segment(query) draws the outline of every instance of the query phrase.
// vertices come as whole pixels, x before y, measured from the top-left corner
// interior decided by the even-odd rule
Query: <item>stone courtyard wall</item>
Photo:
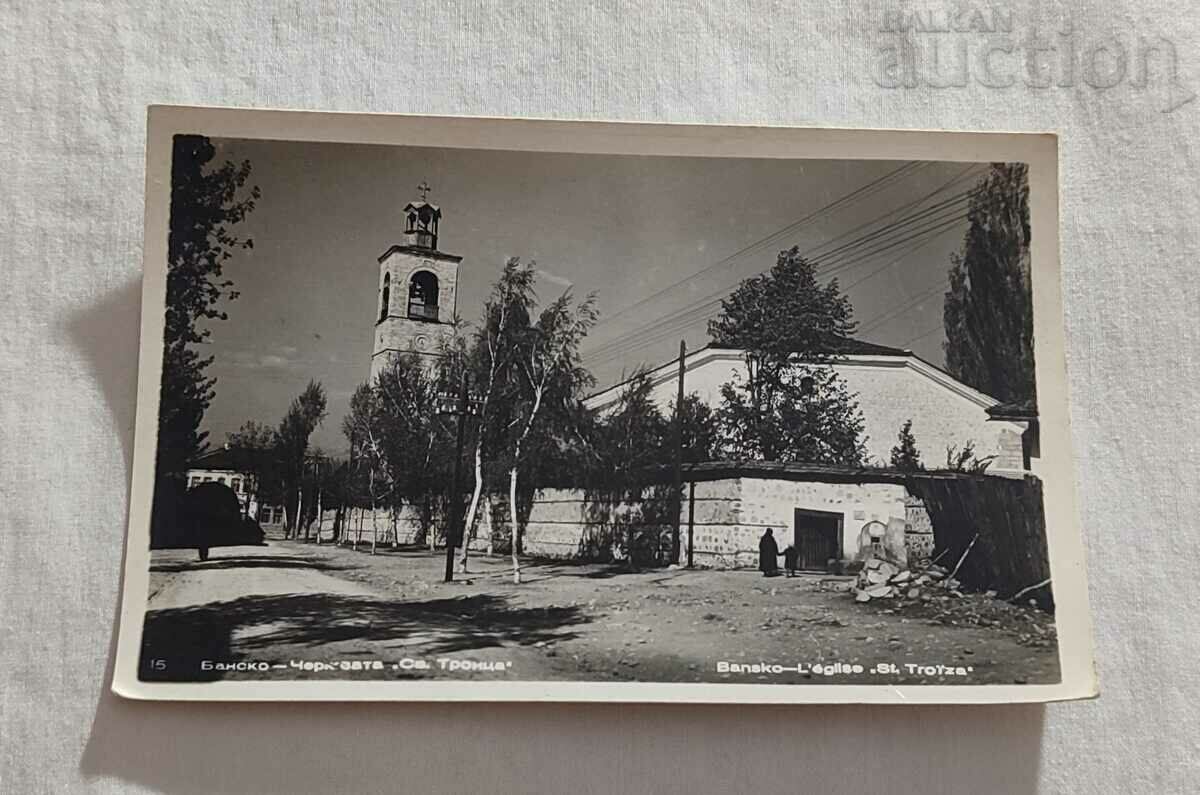
[[[843,523],[842,557],[849,560],[859,556],[861,528],[873,521],[903,528],[912,520],[928,528],[928,516],[902,485],[894,483],[836,483],[745,477],[695,483],[690,509],[694,564],[701,567],[730,568],[757,566],[759,540],[766,528],[771,527],[781,550],[794,541],[794,512],[796,508],[842,514]],[[637,524],[641,505],[624,504],[597,509],[580,490],[546,489],[536,495],[524,533],[524,552],[540,557],[571,558],[594,554],[597,545],[614,540],[614,533],[626,530],[632,525],[639,530],[669,534],[670,523]],[[680,564],[685,563],[689,522],[688,488],[686,484],[680,519]]]
[[[794,480],[758,476],[730,477],[685,484],[680,510],[680,557],[675,563],[686,563],[690,521],[694,565],[719,569],[757,566],[759,538],[770,527],[781,550],[795,541],[795,509],[836,513],[842,518],[841,558],[851,560],[863,557],[867,525],[875,523],[888,528],[887,542],[899,544],[898,560],[927,558],[933,546],[933,529],[923,503],[898,482],[831,482],[819,480]],[[643,501],[611,503],[591,498],[581,489],[548,488],[536,492],[522,534],[524,553],[535,557],[589,560],[619,560],[624,557],[623,542],[629,533],[660,540],[660,548],[668,549],[671,529],[664,492],[649,492]],[[343,543],[371,544],[378,522],[379,544],[428,544],[417,510],[407,505],[396,513],[386,509],[355,509],[346,513]],[[508,521],[493,522],[496,506],[484,499],[470,543],[472,551],[485,551],[494,537],[508,541]],[[330,538],[336,513],[326,509],[319,524],[324,538]]]
[[[743,478],[737,540],[739,548],[749,547],[757,556],[757,543],[764,530],[770,527],[781,549],[794,542],[794,512],[796,508],[841,514],[843,525],[841,554],[844,559],[854,559],[860,551],[859,537],[864,526],[874,521],[889,526],[891,520],[907,522],[905,500],[909,496],[904,486],[896,483],[839,483]]]
[[[406,546],[429,543],[423,528],[420,513],[414,506],[406,506],[395,512],[387,508],[370,509],[358,508],[347,510],[343,519],[344,525],[343,543],[371,544],[378,527],[378,544]],[[490,507],[485,500],[480,507],[480,519],[476,524],[476,532],[471,540],[470,549],[480,551],[486,550],[491,536]],[[319,529],[323,540],[331,539],[337,513],[335,509],[322,510],[321,520],[313,524],[313,531]],[[434,526],[439,534],[444,520],[435,515]]]

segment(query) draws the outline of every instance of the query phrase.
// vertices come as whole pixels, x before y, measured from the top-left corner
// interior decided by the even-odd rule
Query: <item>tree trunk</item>
[[[374,467],[372,467],[369,473],[369,491],[371,496],[372,524],[373,535],[372,539],[371,554],[376,554],[378,542],[378,529],[377,504],[374,481]]]
[[[377,550],[379,534],[377,511],[377,506],[373,500],[372,507],[372,530],[373,532],[371,548],[371,554],[375,555]]]
[[[297,486],[297,504],[295,520],[295,525],[293,529],[294,538],[299,539],[299,535],[303,518],[303,490],[302,486]]]
[[[427,495],[425,500],[425,504],[423,520],[426,529],[429,552],[432,554],[436,552],[436,535],[433,520],[433,509],[432,502]]]
[[[322,519],[323,521],[322,510],[322,494],[319,488],[317,493],[316,516],[317,525],[316,532],[316,542],[319,546],[321,543]]]
[[[463,527],[462,550],[459,566],[460,573],[468,573],[469,544],[471,539],[482,490],[482,453],[481,446],[477,444],[475,448],[474,466],[475,470],[475,482],[471,501]]]
[[[511,557],[513,568],[513,583],[517,585],[521,584],[521,573],[519,557],[520,539],[520,531],[518,522],[517,499],[517,488],[518,468],[514,465],[510,471],[509,498],[511,529]]]

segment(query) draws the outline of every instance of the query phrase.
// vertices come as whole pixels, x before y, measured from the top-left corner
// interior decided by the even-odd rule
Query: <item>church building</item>
[[[1035,413],[1010,411],[998,400],[967,385],[910,351],[853,339],[845,339],[837,359],[821,366],[832,367],[854,395],[863,416],[868,458],[874,465],[886,465],[903,423],[912,419],[912,428],[923,465],[930,469],[944,468],[949,446],[959,450],[971,442],[978,458],[994,457],[987,473],[1016,478],[1038,473],[1037,419]],[[687,353],[684,365],[684,394],[695,394],[714,410],[721,403],[721,386],[746,373],[746,352],[712,345]],[[653,400],[665,414],[675,398],[678,386],[679,358],[649,370]],[[588,407],[602,411],[616,403],[626,385],[621,383],[594,394],[585,401]]]
[[[430,187],[424,182],[417,188],[421,199],[407,203],[403,209],[404,235],[402,241],[391,246],[378,258],[379,270],[378,300],[370,378],[375,379],[394,355],[411,353],[432,364],[442,353],[443,347],[452,336],[456,306],[458,271],[462,257],[438,249],[441,208],[426,201]]]

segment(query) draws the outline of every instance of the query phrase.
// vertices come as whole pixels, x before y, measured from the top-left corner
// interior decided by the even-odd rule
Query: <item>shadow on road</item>
[[[165,561],[151,564],[150,572],[159,572],[170,573],[186,571],[198,571],[249,568],[307,569],[317,571],[344,571],[356,568],[298,556],[237,556],[233,557],[211,558],[206,561]]]
[[[437,655],[515,644],[528,645],[542,642],[570,640],[578,634],[563,629],[590,620],[575,607],[518,608],[510,606],[506,597],[486,595],[415,602],[402,602],[329,594],[295,594],[251,597],[193,607],[148,611],[144,627],[140,678],[145,681],[211,681],[225,677],[223,671],[199,671],[200,660],[272,659],[282,646],[292,654],[302,654],[307,646],[315,653],[331,653],[324,645],[348,642],[380,643],[380,649],[419,634],[420,654]],[[234,633],[241,634],[234,648]]]

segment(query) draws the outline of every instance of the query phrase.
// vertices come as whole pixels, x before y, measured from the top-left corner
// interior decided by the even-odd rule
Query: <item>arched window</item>
[[[387,316],[389,312],[390,300],[390,273],[385,273],[381,295],[381,299],[379,317],[379,321],[383,321]]]
[[[437,277],[428,271],[418,271],[412,277],[410,281],[408,309],[409,318],[434,321],[438,320],[438,311],[439,289]]]

